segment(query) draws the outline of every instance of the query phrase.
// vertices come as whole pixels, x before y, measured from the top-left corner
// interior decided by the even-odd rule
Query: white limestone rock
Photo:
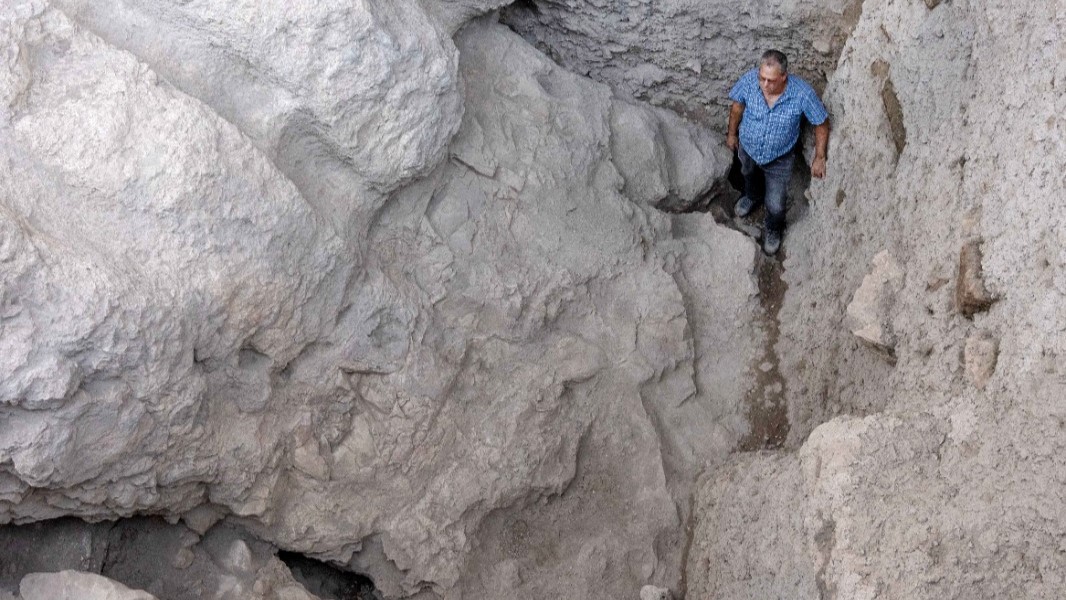
[[[677,578],[676,555],[663,553],[648,540],[677,531],[676,509],[699,463],[720,456],[745,433],[745,422],[717,425],[709,413],[743,414],[739,395],[711,398],[694,388],[690,334],[709,343],[714,327],[688,332],[686,301],[666,266],[684,246],[673,241],[668,218],[626,200],[609,150],[611,91],[560,69],[506,29],[488,21],[469,25],[457,38],[468,100],[463,126],[452,147],[452,160],[433,178],[397,193],[379,219],[372,240],[388,278],[414,277],[427,310],[425,336],[401,369],[361,373],[355,383],[365,408],[332,456],[334,477],[277,507],[275,529],[285,535],[314,528],[318,539],[284,542],[304,551],[323,552],[324,542],[361,528],[359,513],[337,512],[335,499],[357,493],[387,522],[379,534],[368,534],[351,564],[367,572],[388,596],[454,589],[473,596],[623,593],[651,575]],[[726,276],[747,278],[755,248],[738,235],[707,227],[722,261],[698,276],[694,294],[724,293]],[[436,421],[416,446],[409,441],[408,424],[395,417],[396,405],[417,418]],[[702,344],[700,360],[715,362],[748,352]],[[741,286],[740,306],[727,314],[749,324],[752,304]],[[753,330],[732,325],[740,349],[752,344]],[[402,476],[386,484],[377,473],[403,464]],[[501,555],[513,562],[506,578],[495,571]],[[420,498],[401,495],[411,485],[428,490]],[[537,557],[545,545],[560,548],[555,558]],[[697,294],[691,304],[710,304]]]
[[[567,73],[490,18],[460,33],[460,70],[447,70],[451,42],[427,34],[418,5],[255,7],[243,12],[196,4],[58,2],[5,5],[4,76],[18,84],[0,118],[3,257],[2,378],[5,427],[0,430],[0,523],[70,515],[98,519],[149,513],[180,517],[203,533],[223,514],[280,547],[369,571],[386,595],[498,595],[516,583],[531,596],[577,590],[621,595],[650,579],[674,584],[680,577],[680,526],[693,476],[706,461],[719,461],[745,432],[743,395],[700,391],[714,376],[696,369],[750,357],[756,336],[749,286],[753,245],[703,220],[684,240],[669,217],[627,198],[611,147],[613,96],[607,87]],[[679,194],[699,193],[714,156],[678,157],[664,151],[657,163]],[[363,71],[331,43],[348,35],[385,44],[384,56]],[[659,114],[655,117],[683,149],[709,142],[708,134]],[[513,563],[502,579],[487,575],[503,552]],[[184,545],[166,563],[196,569]],[[458,86],[461,76],[466,109],[458,135]],[[689,313],[719,297],[737,305]],[[334,66],[344,71],[335,90],[327,81]],[[560,549],[550,560],[537,553],[547,546]],[[728,318],[728,334],[718,334],[720,316]],[[449,160],[435,163],[447,142]]]
[[[68,570],[55,573],[36,573],[27,575],[20,584],[20,592],[21,600],[156,600],[155,596],[139,590],[132,590],[110,579],[94,574]]]
[[[10,32],[22,62],[31,66],[26,88],[0,119],[4,242],[1,403],[11,411],[0,434],[0,466],[5,482],[0,521],[65,515],[112,516],[148,509],[182,511],[202,502],[210,484],[220,484],[210,493],[235,504],[275,453],[277,441],[254,447],[222,416],[261,412],[271,399],[269,371],[292,360],[328,326],[339,309],[350,266],[342,262],[344,242],[286,178],[230,124],[165,83],[146,66],[81,29],[56,10],[21,6]]]
[[[118,47],[131,51],[181,90],[197,98],[235,125],[297,180],[308,155],[317,154],[316,162],[340,161],[336,169],[355,171],[368,187],[387,190],[428,170],[442,158],[447,144],[456,131],[462,112],[456,72],[456,51],[448,36],[431,22],[417,0],[382,2],[307,2],[222,4],[206,1],[172,3],[155,0],[121,1],[58,0],[54,4],[75,20]]]
[[[672,600],[672,596],[667,588],[660,588],[652,585],[648,585],[641,588],[640,595],[640,600]]]

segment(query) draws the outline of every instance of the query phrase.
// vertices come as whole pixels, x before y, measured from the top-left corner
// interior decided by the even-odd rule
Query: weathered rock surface
[[[614,163],[625,180],[624,194],[634,201],[645,202],[662,210],[673,212],[689,211],[698,208],[695,204],[723,174],[717,166],[730,164],[731,157],[718,136],[705,129],[696,129],[673,113],[641,104],[616,99],[612,102],[611,121],[611,149]]]
[[[1018,73],[1018,61],[1060,50],[1063,24],[1050,4],[1033,11],[1015,6],[944,2],[931,11],[886,0],[865,3],[862,19],[844,53],[825,100],[835,118],[828,177],[812,183],[810,212],[790,230],[791,250],[785,268],[790,290],[781,313],[783,370],[790,383],[794,447],[819,423],[840,413],[865,414],[888,408],[920,411],[950,406],[974,393],[962,365],[963,345],[976,326],[1001,340],[998,371],[1011,373],[996,393],[1019,393],[1045,380],[1059,378],[1060,367],[1051,365],[1066,352],[1060,331],[1066,320],[1060,308],[1066,291],[1060,245],[1062,219],[1054,208],[1063,202],[1055,192],[1065,179],[1038,156],[1060,156],[1062,125],[1054,114],[1062,102],[1057,85],[1027,74],[1016,83],[1023,96],[1006,96],[1000,83]],[[873,255],[888,249],[908,276],[897,297],[895,328],[897,364],[891,369],[869,353],[855,353],[856,339],[838,324],[853,291],[860,285]],[[956,309],[956,285],[971,289],[977,269],[965,269],[959,279],[959,250],[981,239],[980,287],[1001,296],[993,310],[964,318]],[[870,68],[879,60],[888,65],[910,137],[897,163],[891,129],[878,92],[884,80]],[[1003,23],[1032,23],[1040,33],[1019,38],[1005,32]],[[1001,111],[971,98],[999,99],[1014,108]],[[946,80],[956,75],[961,84],[948,86]],[[1006,140],[995,132],[1012,131]],[[1000,140],[993,149],[986,141]]]
[[[798,454],[761,454],[738,459],[733,466],[705,482],[697,504],[698,521],[688,572],[688,597],[759,598],[960,598],[1056,598],[1066,586],[1066,563],[1060,543],[1066,530],[1059,514],[1066,477],[1065,442],[1046,417],[1000,412],[1003,428],[985,410],[957,412],[951,419],[883,414],[865,418],[839,418],[817,428]],[[1003,470],[1002,457],[1015,455],[1020,443],[1035,453]]]
[[[742,4],[720,0],[533,0],[515,3],[503,11],[503,20],[565,67],[608,84],[624,94],[661,106],[669,107],[724,132],[728,110],[728,90],[738,76],[755,65],[764,50],[775,47],[787,53],[794,70],[821,90],[861,12],[862,0],[824,0],[812,3],[787,0]]]
[[[24,522],[69,515],[103,520],[146,513],[180,517],[201,533],[220,519],[239,522],[272,544],[366,572],[389,597],[624,596],[646,584],[677,586],[691,481],[706,463],[720,462],[746,432],[743,383],[732,379],[757,352],[751,242],[702,215],[668,217],[647,205],[668,198],[687,206],[729,167],[718,141],[662,110],[637,108],[602,85],[566,72],[490,18],[462,30],[453,46],[448,28],[415,2],[259,6],[240,11],[199,3],[11,3],[3,7],[4,94],[0,109],[3,311],[0,370],[0,522]],[[612,141],[632,128],[659,132],[643,164]],[[178,552],[175,565],[195,564],[196,556]],[[460,3],[476,13],[491,5]]]
[[[239,7],[204,1],[174,3],[143,0],[138,2],[57,0],[54,5],[107,41],[134,54],[184,92],[204,102],[221,116],[235,124],[297,184],[315,185],[306,166],[310,155],[319,170],[330,166],[333,178],[349,178],[376,189],[389,189],[437,164],[459,124],[462,112],[456,69],[457,53],[446,32],[440,32],[415,0],[362,2],[246,3]],[[359,201],[358,190],[349,190],[349,201]]]

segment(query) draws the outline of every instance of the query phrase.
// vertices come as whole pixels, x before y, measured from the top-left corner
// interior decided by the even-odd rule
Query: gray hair
[[[772,49],[764,52],[761,57],[759,66],[770,65],[778,67],[782,74],[787,74],[788,59],[785,54],[778,50]]]

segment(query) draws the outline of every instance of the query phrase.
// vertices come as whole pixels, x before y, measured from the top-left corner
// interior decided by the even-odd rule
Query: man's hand
[[[823,157],[816,157],[811,165],[811,173],[812,177],[820,179],[825,178],[826,168],[826,159]]]
[[[745,105],[735,101],[731,104],[727,130],[726,145],[731,151],[736,152],[739,147],[739,142],[738,135],[739,127],[745,109]]]
[[[811,173],[812,177],[820,179],[825,178],[827,149],[829,134],[829,121],[828,119],[814,128],[815,140],[815,158],[811,165]]]

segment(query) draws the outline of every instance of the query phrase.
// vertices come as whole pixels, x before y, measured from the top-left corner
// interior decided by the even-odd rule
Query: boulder
[[[132,590],[114,581],[96,574],[67,570],[54,573],[33,573],[24,577],[20,585],[21,600],[156,600],[155,596],[139,590]]]
[[[890,358],[894,357],[896,338],[892,328],[892,321],[896,295],[903,285],[903,271],[891,254],[883,250],[875,256],[872,262],[872,270],[864,277],[861,285],[855,292],[847,308],[847,317],[846,324],[853,334]]]
[[[131,52],[174,86],[207,105],[215,113],[234,124],[303,188],[322,187],[308,171],[307,155],[316,155],[317,170],[328,170],[333,181],[350,179],[369,189],[388,190],[431,169],[442,157],[461,120],[462,106],[456,70],[457,54],[448,31],[440,29],[415,0],[381,3],[299,2],[281,5],[254,3],[239,10],[209,2],[171,3],[154,0],[132,3],[117,1],[61,0],[54,5],[72,19],[114,45]],[[347,190],[348,202],[359,201],[357,189]],[[328,198],[307,198],[329,206]],[[339,206],[331,209],[350,212],[351,207]],[[319,193],[337,195],[327,187]]]
[[[470,24],[452,42],[418,3],[262,7],[243,12],[199,4],[83,2],[5,4],[3,42],[18,59],[0,63],[4,76],[18,84],[0,113],[0,160],[3,302],[0,402],[8,410],[0,436],[0,524],[73,516],[101,521],[148,513],[183,520],[201,535],[237,521],[260,541],[371,575],[386,597],[444,594],[550,596],[564,591],[622,596],[650,579],[672,585],[680,579],[680,525],[694,476],[706,461],[720,460],[746,431],[739,393],[700,387],[718,377],[701,369],[746,358],[757,341],[749,287],[753,245],[700,214],[687,227],[628,195],[612,146],[612,110],[620,101],[608,87],[567,72],[490,17]],[[650,167],[687,203],[724,169],[710,134],[661,111],[642,111],[640,119],[665,132]],[[181,541],[166,562],[179,572],[197,570],[197,551]],[[230,571],[242,571],[248,552],[215,556]],[[233,589],[247,590],[263,577],[236,578]],[[629,165],[625,173],[636,182],[645,167]],[[511,567],[496,575],[500,555]]]
[[[669,212],[686,212],[699,208],[698,203],[714,184],[725,177],[731,164],[731,157],[723,145],[720,137],[705,129],[692,127],[672,112],[620,99],[613,99],[611,107],[611,146],[613,161],[625,181],[623,192],[629,198]]]

